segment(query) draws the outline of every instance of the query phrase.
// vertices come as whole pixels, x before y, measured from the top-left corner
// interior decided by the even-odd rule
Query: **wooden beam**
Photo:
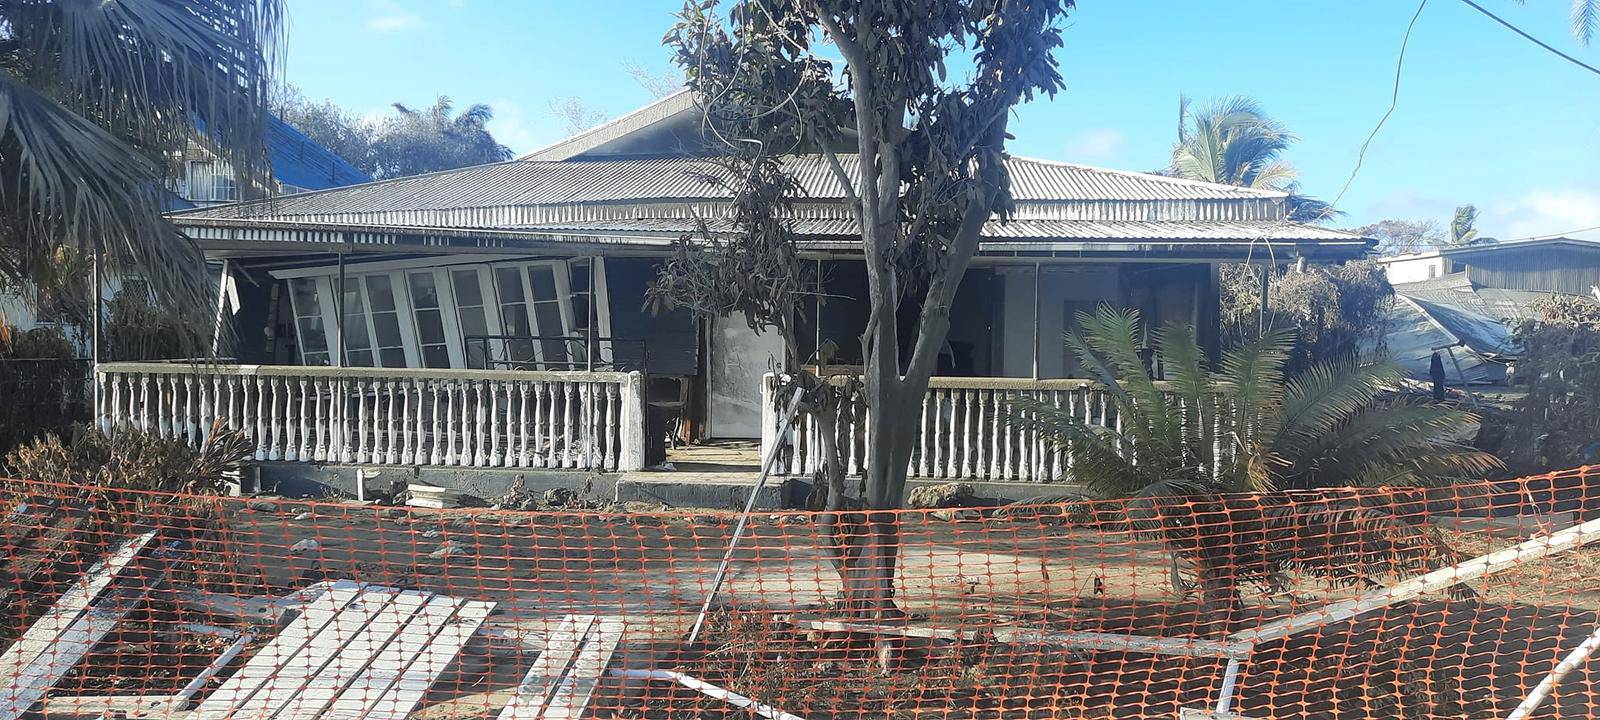
[[[1556,555],[1582,546],[1600,538],[1600,519],[1595,519],[1543,536],[1534,537],[1516,545],[1486,554],[1397,583],[1378,593],[1335,603],[1270,622],[1253,629],[1237,632],[1229,636],[1229,641],[1254,645],[1296,634],[1309,629],[1347,620],[1370,611],[1413,599],[1425,593],[1439,590],[1528,562]]]

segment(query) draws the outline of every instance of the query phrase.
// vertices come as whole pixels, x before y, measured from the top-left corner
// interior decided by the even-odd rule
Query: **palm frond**
[[[1296,486],[1313,487],[1329,485],[1331,479],[1346,480],[1373,475],[1371,468],[1405,466],[1410,459],[1449,447],[1459,449],[1451,438],[1478,420],[1473,414],[1446,406],[1399,401],[1373,405],[1353,414],[1314,448],[1307,447],[1286,472]],[[1425,478],[1418,475],[1405,475],[1412,484],[1425,484],[1428,480],[1445,478]],[[1463,459],[1464,467],[1476,466],[1475,454]]]
[[[162,218],[161,173],[157,165],[102,129],[21,83],[16,77],[0,70],[0,169],[15,180],[0,185],[0,213],[10,221],[0,237],[0,275],[26,280],[23,268],[34,258],[49,256],[56,247],[71,246],[87,250],[103,250],[112,263],[127,259],[156,286],[184,298],[204,297],[206,287],[203,260],[198,249]]]
[[[1573,36],[1582,44],[1589,45],[1600,26],[1600,0],[1573,0],[1570,16]]]
[[[1231,481],[1242,489],[1265,490],[1273,486],[1269,473],[1270,459],[1266,455],[1279,428],[1278,410],[1283,394],[1283,373],[1292,339],[1289,331],[1274,331],[1224,353],[1220,375],[1226,389],[1225,398],[1228,408],[1226,430],[1228,443],[1236,449]]]
[[[1288,382],[1283,398],[1280,442],[1314,442],[1334,432],[1347,418],[1371,405],[1377,393],[1395,388],[1403,376],[1403,371],[1395,363],[1387,362],[1364,366],[1354,356],[1316,363]]]
[[[1114,387],[1118,415],[1136,444],[1143,443],[1152,450],[1157,446],[1175,450],[1179,441],[1178,426],[1163,394],[1156,385],[1139,353],[1142,319],[1138,310],[1113,308],[1103,304],[1092,313],[1080,313],[1078,320],[1084,337],[1069,339],[1080,359],[1093,364],[1102,382]]]
[[[6,227],[0,239],[0,275],[18,276],[34,255],[58,246],[108,250],[104,258],[146,276],[160,297],[178,307],[202,309],[208,288],[197,251],[161,218],[161,190],[171,159],[199,135],[208,149],[232,166],[247,194],[268,186],[265,144],[268,96],[282,30],[281,0],[120,0],[116,2],[49,1],[0,3],[0,21],[7,29],[7,52],[0,64],[0,162],[11,181],[0,193],[0,208]]]

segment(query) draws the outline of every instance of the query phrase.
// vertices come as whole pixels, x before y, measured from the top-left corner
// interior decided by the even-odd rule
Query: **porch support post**
[[[590,256],[588,266],[588,287],[586,346],[586,368],[588,372],[594,372],[594,356],[596,345],[594,341],[595,337],[598,294],[596,283],[596,267],[598,260],[598,256]]]
[[[343,367],[345,345],[344,330],[344,295],[346,278],[345,265],[345,254],[341,249],[337,254],[337,273],[336,286],[334,290],[335,299],[335,351],[332,366],[337,367]]]
[[[92,391],[93,413],[98,417],[102,407],[102,385],[100,373],[101,357],[100,344],[102,317],[102,301],[101,242],[96,239],[91,260],[92,303],[91,336],[90,340],[92,364]],[[112,419],[108,411],[106,422],[102,426],[102,431],[109,432]]]
[[[620,450],[617,469],[621,472],[637,471],[644,469],[646,452],[645,403],[643,377],[641,372],[633,371],[628,373],[621,387],[621,414],[619,432]]]
[[[1042,262],[1036,261],[1034,266],[1033,283],[1032,340],[1032,378],[1038,380],[1041,376],[1040,360],[1041,350],[1040,346],[1041,304],[1040,292],[1042,269]]]

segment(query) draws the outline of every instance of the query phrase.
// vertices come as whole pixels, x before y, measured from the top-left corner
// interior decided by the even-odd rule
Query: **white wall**
[[[1390,284],[1401,284],[1428,280],[1445,274],[1445,260],[1437,251],[1426,253],[1400,256],[1380,260]]]
[[[1117,304],[1121,295],[1116,264],[1086,264],[1065,266],[1044,266],[1039,285],[1039,310],[1038,337],[1040,378],[1066,378],[1071,367],[1064,341],[1068,326],[1067,307],[1068,302],[1095,303],[1109,301]],[[1034,269],[1026,267],[997,268],[1005,278],[1002,339],[998,366],[1002,375],[1009,377],[1029,377],[1033,376],[1034,326]]]

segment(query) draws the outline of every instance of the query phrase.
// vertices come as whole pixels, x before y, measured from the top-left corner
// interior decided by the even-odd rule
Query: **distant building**
[[[1518,322],[1534,317],[1539,300],[1558,295],[1600,296],[1600,241],[1561,237],[1525,241],[1443,249],[1379,259],[1399,299],[1387,327],[1388,351],[1415,377],[1425,379],[1433,352],[1454,356],[1446,368],[1452,384],[1504,382],[1506,366],[1521,353],[1511,340],[1512,330]]]
[[[267,150],[274,177],[273,195],[288,195],[370,182],[371,177],[275,116],[270,116],[267,131]],[[170,188],[171,194],[166,204],[169,210],[188,210],[235,202],[241,199],[237,180],[232,166],[217,156],[203,140],[197,139],[178,157],[181,167]],[[0,320],[21,330],[63,322],[60,314],[31,300],[32,287],[0,287]],[[108,279],[104,290],[108,298],[127,286],[147,290],[148,286],[136,279]]]

